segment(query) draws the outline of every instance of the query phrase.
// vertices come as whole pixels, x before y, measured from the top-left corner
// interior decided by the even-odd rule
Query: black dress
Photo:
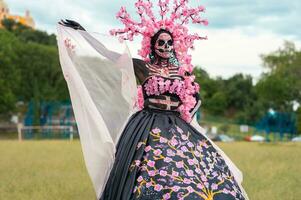
[[[206,138],[187,122],[181,118],[176,106],[169,106],[165,104],[160,104],[160,101],[154,101],[154,99],[164,100],[169,99],[169,102],[177,102],[181,103],[178,97],[173,94],[156,95],[148,96],[144,93],[144,109],[139,111],[132,116],[128,122],[123,132],[118,144],[115,162],[104,191],[100,200],[121,200],[138,199],[145,200],[149,199],[154,200],[160,199],[215,200],[233,200],[237,199],[241,200],[246,199],[229,168],[223,158]],[[140,61],[134,60],[136,74],[143,86],[147,83],[147,78],[151,76],[156,76]],[[178,78],[170,76],[161,78],[173,81]]]

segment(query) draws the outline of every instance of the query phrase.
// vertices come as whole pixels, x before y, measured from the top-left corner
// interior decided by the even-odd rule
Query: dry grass
[[[79,141],[27,141],[23,142],[13,141],[0,141],[0,150],[1,154],[0,165],[0,199],[3,200],[69,200],[95,200],[94,191],[84,165]],[[244,186],[251,200],[299,200],[301,196],[301,144],[288,143],[276,144],[261,144],[255,143],[235,142],[237,143],[218,144],[231,158],[244,173]]]

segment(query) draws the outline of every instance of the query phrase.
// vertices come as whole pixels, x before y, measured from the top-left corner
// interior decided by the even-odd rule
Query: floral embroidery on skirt
[[[162,132],[160,128],[156,127],[151,130],[148,140],[140,141],[137,146],[137,150],[144,148],[143,160],[134,160],[129,170],[138,168],[138,172],[135,186],[133,192],[133,199],[200,199],[204,200],[223,199],[244,199],[238,185],[221,156],[215,150],[208,140],[200,135],[194,136],[189,132],[184,132],[179,126],[174,126],[166,133]]]

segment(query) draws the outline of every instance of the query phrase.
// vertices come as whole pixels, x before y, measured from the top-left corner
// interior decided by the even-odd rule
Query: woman
[[[211,141],[204,134],[204,130],[191,120],[200,105],[199,94],[199,86],[195,83],[187,50],[192,47],[193,40],[203,38],[185,34],[185,27],[181,24],[163,20],[168,2],[159,1],[162,19],[156,22],[150,10],[152,5],[149,1],[145,2],[140,0],[135,4],[141,17],[145,12],[151,18],[148,24],[144,17],[139,24],[132,21],[123,7],[117,15],[125,25],[125,29],[111,30],[112,35],[122,35],[122,39],[131,39],[135,33],[143,33],[142,49],[139,53],[145,60],[133,59],[134,72],[139,83],[137,105],[141,110],[127,115],[119,116],[125,110],[113,108],[118,104],[109,104],[92,108],[99,101],[87,101],[91,110],[97,110],[102,118],[103,127],[109,130],[113,129],[112,120],[118,123],[127,122],[124,127],[115,128],[114,133],[106,134],[104,130],[99,130],[102,136],[94,136],[94,140],[101,144],[97,148],[102,150],[99,157],[102,162],[96,165],[91,157],[97,150],[91,150],[91,142],[87,142],[85,131],[92,132],[91,128],[97,126],[89,121],[93,119],[93,113],[87,113],[78,107],[84,105],[85,100],[79,103],[76,98],[86,94],[75,95],[76,86],[81,84],[70,80],[70,76],[78,76],[78,80],[83,82],[83,88],[76,88],[86,91],[93,91],[91,79],[81,63],[90,63],[85,66],[94,64],[93,59],[86,56],[75,56],[74,49],[75,45],[69,39],[63,38],[63,33],[59,31],[59,43],[62,67],[67,80],[73,105],[79,126],[82,145],[88,170],[92,178],[99,200],[133,199],[184,199],[215,200],[249,199],[241,186],[242,178],[240,172],[226,155]],[[82,46],[84,41],[107,59],[103,64],[108,62],[121,63],[127,63],[127,56],[110,50],[94,37],[86,32],[79,24],[73,21],[68,20],[60,22],[61,26],[73,28],[79,32],[78,36],[73,36],[75,41]],[[181,17],[178,13],[180,8],[191,13],[186,16],[199,20],[193,22],[206,23],[198,17],[198,13],[202,11],[202,7],[192,10],[186,10],[186,1],[175,2],[175,9],[170,16],[174,20]],[[116,76],[123,77],[120,83],[118,77],[111,82],[121,86],[121,91],[113,86],[111,91],[125,92],[123,80],[128,80],[131,72],[123,66],[119,68],[121,72],[128,71],[127,76]],[[117,74],[118,70],[104,76],[99,74],[96,78],[103,80]],[[69,58],[69,65],[73,66],[78,71],[71,72],[66,70],[67,66],[65,56]],[[102,94],[106,94],[106,80],[97,85],[102,88]],[[93,100],[95,95],[91,92],[86,95]],[[182,39],[191,38],[184,43]],[[150,28],[153,24],[158,29]],[[115,134],[122,129],[122,134]],[[143,30],[136,28],[145,26]],[[124,120],[127,116],[131,116],[128,120]],[[124,102],[128,99],[123,96]],[[76,34],[71,31],[69,35]],[[111,157],[115,152],[115,158]],[[100,175],[102,168],[104,173]],[[100,181],[98,176],[103,177]],[[104,162],[110,160],[114,162]]]

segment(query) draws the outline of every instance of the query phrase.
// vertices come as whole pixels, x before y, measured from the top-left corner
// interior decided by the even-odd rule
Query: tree
[[[261,79],[256,86],[256,90],[260,98],[267,106],[271,107],[276,110],[286,112],[292,112],[293,102],[297,101],[300,105],[301,101],[301,51],[297,50],[294,44],[290,42],[285,42],[284,46],[276,51],[266,55],[262,55],[263,62],[265,67],[269,69],[269,71],[263,75]]]
[[[31,101],[34,101],[36,106],[36,110],[39,110],[39,105],[41,101],[53,101],[68,100],[69,98],[66,82],[65,82],[59,63],[58,50],[55,44],[53,46],[53,36],[45,34],[41,32],[26,28],[17,25],[9,31],[5,29],[0,29],[0,110],[0,114],[7,115],[14,110],[17,101],[22,100],[25,104]],[[29,30],[32,37],[28,37],[27,32]]]
[[[15,49],[19,49],[20,45],[19,41],[12,35],[8,31],[0,30],[0,95],[0,113],[7,113],[14,110],[15,106],[15,103],[17,99],[15,92],[20,82],[21,77],[20,72],[15,62],[17,55]]]

